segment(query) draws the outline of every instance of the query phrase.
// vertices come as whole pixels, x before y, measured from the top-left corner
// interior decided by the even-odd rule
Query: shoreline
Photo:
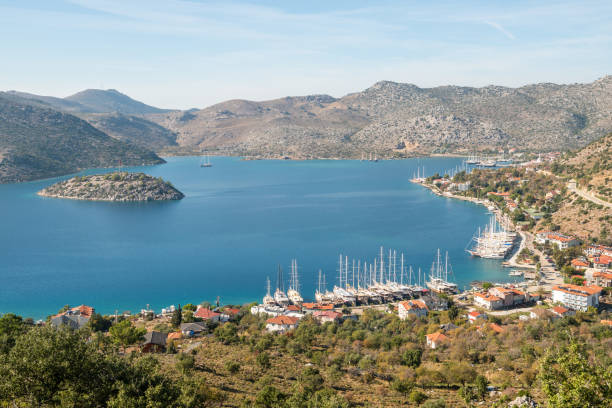
[[[441,192],[436,186],[425,184],[424,182],[417,179],[411,179],[410,182],[420,185],[428,189],[435,194],[441,197],[456,199],[471,202],[475,204],[482,205],[495,215],[498,221],[502,221],[502,212],[492,201],[485,199],[480,199],[456,195],[449,192]],[[502,266],[507,267],[511,267],[525,269],[535,269],[535,265],[525,265],[517,263],[516,260],[523,248],[527,246],[526,242],[527,238],[525,234],[514,226],[514,224],[510,223],[512,230],[518,234],[520,238],[518,245],[519,245],[518,249],[513,250],[511,257],[502,261]]]

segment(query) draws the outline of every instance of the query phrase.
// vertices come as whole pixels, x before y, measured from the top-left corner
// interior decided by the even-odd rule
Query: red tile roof
[[[399,302],[399,306],[400,305],[406,310],[416,310],[423,309],[428,310],[428,309],[425,303],[421,300],[410,300],[406,301],[403,301]]]
[[[295,317],[282,315],[281,315],[271,318],[266,321],[267,324],[286,325],[294,325],[298,323],[299,319]]]
[[[499,325],[495,323],[490,323],[489,326],[491,329],[497,333],[501,333],[505,331],[505,329]]]
[[[607,325],[612,326],[612,320],[601,320],[600,323],[603,324]]]
[[[211,309],[201,307],[195,312],[194,316],[199,318],[206,319],[211,319],[220,315],[219,313],[209,310]]]
[[[172,332],[168,334],[167,339],[170,340],[175,340],[180,339],[182,338],[182,334],[179,330],[179,332]]]
[[[571,262],[572,267],[573,266],[582,267],[589,267],[589,263],[583,260],[579,259],[573,259]]]
[[[555,290],[560,291],[571,294],[580,296],[584,296],[593,295],[601,292],[602,288],[598,286],[592,285],[594,286],[582,286],[570,284],[564,284],[558,285],[553,287],[552,290],[555,291]]]
[[[559,306],[554,306],[556,307],[552,307],[551,310],[552,312],[558,315],[562,315],[568,312],[569,310],[566,308]]]
[[[483,314],[477,311],[471,311],[470,313],[469,311],[469,316],[476,317],[480,316]]]
[[[224,308],[224,313],[231,315],[237,315],[240,311],[240,309],[234,308],[226,308],[225,310]]]
[[[441,332],[438,332],[434,333],[425,335],[430,342],[435,342],[446,341],[450,340],[450,338],[442,333]]]
[[[287,310],[292,311],[301,311],[300,307],[299,307],[295,305],[289,305],[288,307],[287,305]]]
[[[338,319],[342,317],[342,313],[337,312],[332,310],[318,310],[313,313],[314,318],[315,317],[327,317],[331,319]]]

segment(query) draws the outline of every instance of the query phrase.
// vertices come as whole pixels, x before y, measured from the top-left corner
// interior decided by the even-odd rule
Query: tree
[[[481,376],[483,375],[478,375],[475,380],[475,384],[477,393],[480,398],[483,398],[486,394],[489,383],[485,376]]]
[[[406,396],[407,395],[411,392],[414,387],[414,383],[412,381],[399,379],[395,379],[391,384],[391,388],[395,391],[396,391]]]
[[[490,282],[483,282],[482,285],[483,290],[487,290],[493,287],[492,283]]]
[[[129,320],[124,320],[112,326],[109,330],[112,341],[117,344],[125,348],[125,347],[143,340],[143,337],[146,332],[144,328],[140,329],[133,326]]]
[[[256,360],[257,364],[264,370],[265,370],[269,369],[271,365],[269,355],[264,352],[257,355]]]
[[[172,316],[171,321],[172,326],[176,328],[180,326],[182,321],[182,310],[180,304],[179,304],[177,309],[175,309]]]
[[[428,398],[426,394],[417,390],[413,390],[410,394],[409,396],[409,400],[419,405],[423,403]]]
[[[412,368],[416,368],[420,366],[421,362],[422,354],[422,349],[413,349],[411,350],[406,350],[402,355],[401,363],[408,366]]]
[[[283,406],[284,396],[279,390],[274,387],[270,385],[265,385],[256,396],[255,405],[256,407],[267,408],[279,408]]]
[[[320,374],[319,370],[315,367],[309,366],[304,369],[298,378],[299,385],[301,386],[302,390],[305,394],[311,394],[319,390],[323,386],[324,382],[323,378]]]
[[[459,310],[457,306],[456,305],[452,305],[448,310],[448,316],[451,321],[453,321],[457,318],[459,314]]]
[[[0,317],[0,354],[7,353],[13,346],[17,337],[25,331],[25,326],[21,317],[11,313],[6,313]]]
[[[548,406],[552,408],[561,408],[596,407],[612,406],[612,371],[607,367],[600,364],[597,360],[590,362],[584,346],[573,341],[568,347],[564,347],[556,351],[551,348],[542,359],[540,365],[540,371],[538,377],[542,385],[542,389],[547,397]]]
[[[93,332],[107,332],[112,325],[112,320],[105,317],[97,313],[93,313],[89,320],[88,325]]]
[[[226,370],[232,374],[236,374],[240,369],[240,364],[237,362],[232,360],[225,362],[225,366]]]
[[[177,369],[183,374],[185,374],[193,369],[195,362],[193,355],[183,353],[179,353],[176,357],[176,362],[175,364]]]
[[[170,379],[159,373],[159,362],[149,357],[128,359],[98,351],[94,342],[87,341],[85,332],[47,326],[33,328],[18,337],[14,346],[6,356],[0,360],[0,406],[14,406],[111,407],[147,407],[178,406],[175,402],[182,392]]]

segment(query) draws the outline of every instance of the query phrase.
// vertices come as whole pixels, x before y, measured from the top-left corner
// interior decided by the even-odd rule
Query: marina
[[[262,299],[267,290],[266,277],[270,276],[270,297],[274,298],[277,287],[278,263],[282,262],[284,286],[280,288],[288,300],[291,287],[291,259],[298,259],[298,291],[305,302],[316,301],[318,270],[322,270],[321,296],[333,294],[335,285],[349,294],[338,291],[349,299],[352,295],[358,304],[383,302],[391,298],[388,288],[369,285],[370,271],[380,281],[380,246],[397,249],[395,264],[395,284],[406,285],[412,270],[412,284],[427,289],[425,282],[438,247],[448,252],[452,263],[454,283],[464,291],[473,280],[502,282],[515,280],[497,259],[471,258],[464,250],[476,227],[487,223],[489,216],[485,207],[470,202],[440,197],[406,179],[406,175],[440,172],[462,166],[462,158],[438,158],[380,161],[375,165],[357,160],[284,161],[278,160],[243,161],[239,158],[214,156],[214,167],[198,172],[202,157],[167,157],[167,164],[150,167],[123,167],[123,171],[139,171],[169,180],[187,196],[178,203],[106,203],[48,199],[37,196],[35,192],[63,178],[0,186],[0,210],[6,214],[0,234],[1,256],[0,275],[4,283],[0,288],[0,312],[14,312],[43,319],[50,310],[57,310],[65,304],[94,304],[101,313],[137,311],[149,303],[155,310],[172,303],[184,303],[199,299],[213,302],[219,295],[223,304],[242,304]],[[388,283],[388,272],[388,249],[384,249],[384,284]],[[339,253],[343,254],[343,274],[342,283],[338,280]],[[89,173],[107,172],[114,169],[95,169]],[[355,285],[352,280],[353,257],[355,261]],[[404,256],[403,278],[400,272],[402,252]]]

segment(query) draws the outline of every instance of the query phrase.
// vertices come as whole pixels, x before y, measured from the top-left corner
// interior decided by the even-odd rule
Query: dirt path
[[[612,204],[596,197],[592,194],[586,191],[577,188],[576,184],[571,182],[567,184],[568,190],[591,202],[610,208],[612,208]]]

